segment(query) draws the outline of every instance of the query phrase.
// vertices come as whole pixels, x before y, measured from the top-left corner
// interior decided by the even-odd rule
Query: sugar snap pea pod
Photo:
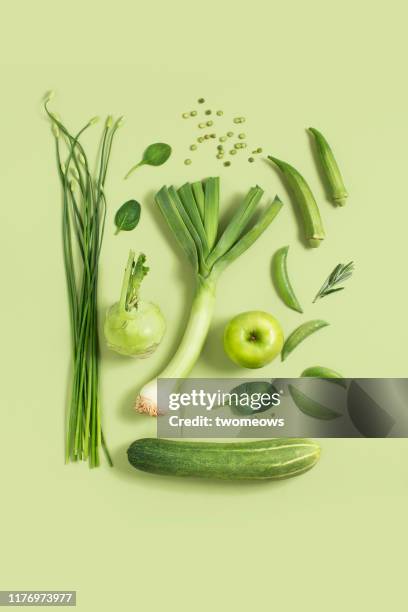
[[[288,274],[287,267],[287,257],[289,246],[285,246],[277,250],[272,261],[272,271],[277,292],[285,304],[290,308],[300,313],[304,312],[303,311],[291,285]]]
[[[292,385],[287,385],[291,396],[298,409],[305,414],[311,417],[323,420],[331,420],[340,417],[341,414],[330,408],[321,404],[315,400],[309,397],[301,391]]]
[[[344,378],[341,374],[329,368],[324,367],[320,366],[313,366],[308,368],[307,368],[302,372],[301,377],[307,377],[326,378],[331,379],[331,382],[338,384],[343,387],[347,389],[347,383]]]
[[[279,169],[285,178],[299,208],[302,218],[304,227],[305,237],[310,247],[318,247],[321,243],[325,236],[323,225],[319,209],[313,194],[308,184],[299,172],[289,164],[274,157],[268,155],[268,159],[272,161]]]
[[[303,341],[309,336],[317,331],[322,328],[329,325],[326,321],[320,320],[312,320],[302,324],[291,333],[286,340],[281,353],[281,358],[283,362],[293,350]]]
[[[348,194],[344,184],[343,178],[340,171],[332,150],[324,136],[316,128],[309,128],[309,132],[313,135],[315,142],[319,159],[325,179],[326,179],[330,197],[336,205],[341,206],[345,205]]]

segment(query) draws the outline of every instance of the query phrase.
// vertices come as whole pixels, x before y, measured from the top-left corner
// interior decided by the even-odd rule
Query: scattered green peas
[[[205,99],[203,98],[199,98],[198,101],[199,104],[203,104],[205,101]]]
[[[199,123],[198,126],[201,130],[202,129],[206,127],[206,124],[204,123]]]
[[[234,123],[237,124],[245,122],[247,120],[243,117],[235,117],[233,120]]]
[[[204,142],[204,138],[202,137],[198,137],[197,140],[197,142],[201,143]]]
[[[193,110],[195,111],[191,111],[190,114],[190,116],[193,117],[197,116],[197,111]]]
[[[205,115],[211,115],[212,113],[213,112],[209,109],[205,111]]]
[[[186,112],[185,111],[182,115],[182,118],[186,119],[190,117],[190,113]]]
[[[217,149],[221,151],[222,151],[224,150],[223,145],[219,144],[221,145],[217,145]]]
[[[219,139],[220,142],[226,142],[227,138],[226,136],[221,136]]]
[[[196,144],[192,144],[191,146],[190,144],[190,150],[195,151],[193,150],[197,150],[197,146]]]
[[[236,149],[232,149],[229,151],[230,155],[234,155],[238,152],[237,151]]]
[[[252,157],[249,157],[248,160],[251,164],[252,163],[256,160]]]
[[[210,127],[213,125],[213,121],[209,120],[211,121],[207,121],[206,124],[209,128]]]
[[[223,159],[224,155],[224,153],[219,153],[216,155],[217,159]]]
[[[215,133],[211,133],[210,136],[211,138],[215,139],[216,138],[216,134]]]
[[[231,166],[231,162],[229,161],[225,161],[224,164],[225,167]]]
[[[243,148],[242,149],[247,147],[247,143],[243,142],[245,143],[241,143],[241,147],[239,148]]]
[[[190,165],[192,162],[192,160],[188,158],[184,160],[184,164],[186,165]]]
[[[236,150],[241,148],[241,143],[236,143],[235,142],[234,147]]]
[[[234,133],[230,131],[231,132],[227,132],[227,136],[230,137],[231,137],[235,134]]]
[[[260,154],[261,153],[263,152],[263,149],[260,147],[259,147],[256,152]]]
[[[240,133],[238,136],[239,139],[244,139],[246,138],[246,134],[244,133]]]
[[[223,115],[223,111],[222,110],[218,110],[217,112],[216,110],[216,114],[217,116],[221,116]]]
[[[209,134],[205,134],[204,137],[205,140],[207,140],[211,137],[210,136]]]

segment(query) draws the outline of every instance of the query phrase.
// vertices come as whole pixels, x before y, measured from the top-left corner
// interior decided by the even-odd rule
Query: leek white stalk
[[[157,388],[158,378],[167,379],[182,379],[187,377],[199,357],[208,333],[214,311],[216,284],[219,276],[228,265],[252,245],[270,224],[282,207],[282,202],[277,198],[264,209],[256,223],[249,226],[257,205],[263,194],[263,190],[258,186],[251,189],[222,234],[218,236],[219,178],[209,178],[201,184],[186,184],[177,191],[173,187],[161,189],[156,196],[156,202],[180,246],[192,265],[196,278],[196,288],[189,319],[182,340],[172,359],[159,376],[146,384],[141,390],[136,400],[135,407],[137,411],[154,416],[158,415]]]

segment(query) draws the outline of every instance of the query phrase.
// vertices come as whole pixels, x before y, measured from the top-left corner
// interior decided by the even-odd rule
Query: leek
[[[254,223],[255,210],[265,192],[258,186],[251,188],[223,232],[219,232],[219,178],[209,178],[202,182],[187,183],[179,189],[163,187],[155,196],[155,200],[170,229],[191,265],[195,276],[195,291],[190,314],[182,340],[170,362],[160,374],[159,378],[181,379],[187,377],[199,357],[210,326],[214,310],[217,280],[226,267],[247,250],[267,228],[281,209],[283,204],[277,196],[261,213]],[[158,415],[157,398],[157,377],[146,384],[141,390],[136,400],[135,408],[139,412],[154,416]]]

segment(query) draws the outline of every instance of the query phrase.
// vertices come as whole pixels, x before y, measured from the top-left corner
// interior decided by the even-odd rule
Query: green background
[[[331,324],[297,350],[283,365],[276,361],[259,373],[266,376],[298,376],[306,365],[327,365],[351,377],[407,377],[407,278],[406,271],[408,98],[406,68],[406,2],[335,1],[222,3],[156,2],[152,3],[16,3],[6,9],[2,25],[0,235],[2,269],[1,332],[2,366],[0,448],[1,466],[0,589],[77,589],[79,610],[100,612],[114,609],[241,610],[260,605],[285,610],[383,609],[392,602],[401,610],[406,597],[407,440],[323,440],[320,465],[302,477],[281,483],[227,484],[180,481],[136,473],[127,466],[124,450],[134,438],[155,435],[155,421],[133,414],[132,403],[138,387],[168,360],[184,327],[192,291],[191,274],[155,210],[152,195],[161,185],[221,174],[222,196],[225,210],[253,184],[260,183],[269,198],[278,192],[287,206],[259,242],[227,270],[219,284],[215,318],[205,349],[194,371],[195,376],[242,376],[245,372],[231,365],[221,352],[222,327],[231,316],[249,309],[264,309],[278,317],[287,333],[306,318],[326,318]],[[160,304],[170,326],[157,354],[145,361],[125,360],[103,349],[102,384],[105,428],[116,466],[90,472],[85,465],[63,466],[63,419],[69,367],[69,334],[60,234],[60,196],[50,131],[40,106],[42,93],[52,87],[58,94],[52,106],[74,130],[96,114],[126,115],[126,124],[117,136],[107,187],[109,212],[101,263],[100,314],[117,298],[129,247],[146,252],[151,270],[143,288],[145,297]],[[306,250],[299,240],[294,210],[276,172],[263,161],[250,165],[243,154],[228,170],[221,167],[209,147],[188,155],[196,120],[182,121],[181,112],[195,108],[201,95],[212,109],[222,108],[228,116],[245,115],[248,142],[292,163],[304,173],[318,198],[328,235],[320,250]],[[323,130],[333,145],[351,194],[346,208],[339,210],[328,204],[318,178],[305,128],[311,125]],[[281,304],[270,282],[270,262],[274,250],[290,243],[289,263],[292,279],[306,311],[303,318]],[[143,168],[126,183],[121,178],[149,143],[158,139],[174,145],[174,156],[163,168]],[[335,264],[355,260],[356,270],[345,291],[311,306],[312,297]],[[143,203],[142,221],[135,232],[113,236],[113,215],[119,204],[133,196]],[[195,160],[189,168],[182,164],[186,156]],[[91,148],[97,139],[85,140]]]

